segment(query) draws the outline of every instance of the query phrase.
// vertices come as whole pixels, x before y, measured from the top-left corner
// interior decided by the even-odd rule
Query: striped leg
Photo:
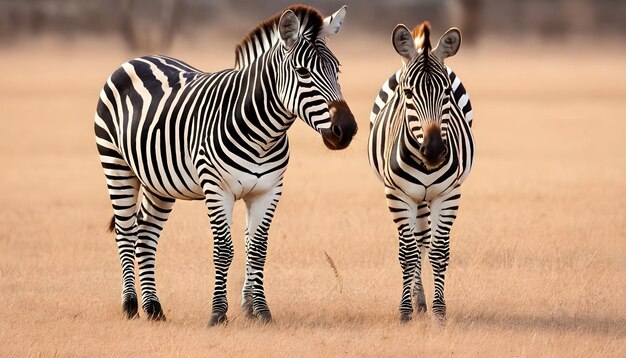
[[[434,317],[445,322],[446,314],[446,308],[444,296],[444,291],[445,275],[449,260],[450,250],[450,231],[457,213],[460,196],[460,187],[456,187],[449,193],[432,201],[431,206],[432,228],[433,232],[432,234],[429,252],[429,260],[432,267],[434,278],[434,289],[433,304],[432,308]]]
[[[139,181],[122,157],[115,146],[110,140],[110,136],[106,133],[97,138],[97,146],[100,156],[114,213],[116,239],[122,270],[122,289],[121,298],[123,311],[126,317],[130,319],[138,317],[138,308],[137,295],[135,287],[135,274],[134,270],[135,260],[134,250],[137,237],[137,205],[140,186]]]
[[[268,233],[274,213],[282,192],[282,184],[276,187],[270,192],[250,198],[245,200],[247,207],[247,226],[246,259],[246,274],[243,291],[242,307],[247,315],[251,315],[260,319],[264,323],[272,322],[272,317],[266,300],[263,283],[264,276],[263,272],[266,259],[267,249]],[[252,298],[251,310],[249,299]]]
[[[405,322],[411,320],[413,310],[411,296],[411,288],[419,255],[418,249],[414,234],[417,212],[417,206],[412,199],[406,196],[400,192],[390,188],[386,188],[387,203],[390,211],[397,226],[399,238],[399,259],[403,275],[403,284],[401,301],[400,306],[400,321]]]
[[[213,255],[215,270],[215,283],[214,294],[212,304],[212,313],[208,323],[209,327],[213,326],[226,322],[228,306],[226,292],[227,276],[228,270],[233,258],[234,252],[230,229],[232,218],[232,212],[234,204],[234,196],[220,191],[210,191],[205,190],[206,201],[209,212],[214,243]]]
[[[135,255],[137,259],[142,293],[142,307],[149,319],[156,320],[166,320],[157,295],[155,280],[155,258],[159,237],[164,225],[166,222],[174,204],[175,199],[164,198],[150,192],[144,186],[141,207],[138,217],[138,240],[135,246]]]
[[[234,255],[234,250],[231,235],[232,214],[235,198],[233,194],[227,192],[221,188],[221,181],[218,170],[207,158],[205,149],[201,148],[199,152],[199,156],[196,163],[196,169],[200,176],[201,181],[210,220],[214,244],[213,247],[213,257],[215,269],[215,282],[212,306],[212,313],[207,324],[210,327],[226,322],[228,306],[226,292],[227,274]]]
[[[252,281],[248,279],[250,272],[250,266],[248,258],[248,254],[251,240],[250,235],[250,219],[248,216],[245,231],[245,246],[246,264],[244,276],[244,282],[242,290],[242,300],[241,305],[244,315],[249,318],[254,318],[253,309],[253,292]]]
[[[417,261],[413,285],[413,298],[415,307],[418,313],[423,313],[427,311],[427,307],[424,290],[422,283],[422,259],[424,256],[426,248],[429,246],[431,232],[429,219],[430,211],[427,202],[423,202],[418,206],[417,213],[417,217],[416,226],[414,234],[418,249]]]

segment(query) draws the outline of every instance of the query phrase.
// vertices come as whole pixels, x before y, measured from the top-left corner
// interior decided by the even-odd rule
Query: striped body
[[[287,165],[289,153],[286,131],[296,118],[283,108],[275,108],[271,114],[272,122],[257,119],[270,116],[262,106],[271,103],[278,107],[276,99],[267,99],[257,93],[241,88],[250,82],[255,83],[251,76],[265,76],[267,86],[275,75],[271,73],[256,73],[248,68],[241,70],[227,70],[215,73],[203,73],[177,60],[160,56],[138,58],[124,64],[110,77],[102,93],[96,120],[96,131],[99,146],[118,152],[119,159],[128,165],[144,187],[154,193],[166,198],[189,200],[205,198],[200,179],[202,166],[210,167],[213,175],[236,199],[266,191],[279,181]],[[114,153],[110,158],[118,157]]]

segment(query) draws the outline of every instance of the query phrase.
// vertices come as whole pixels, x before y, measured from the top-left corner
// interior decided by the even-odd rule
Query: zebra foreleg
[[[264,289],[264,268],[267,251],[268,233],[274,214],[277,205],[282,192],[282,185],[278,185],[273,191],[245,199],[247,207],[247,218],[248,222],[247,229],[248,237],[246,245],[246,274],[243,291],[242,307],[246,314],[257,318],[264,323],[268,323],[272,321],[272,316],[266,300]],[[252,297],[252,303],[248,302]]]
[[[403,284],[401,300],[399,309],[400,313],[400,321],[407,322],[411,320],[413,311],[411,295],[411,287],[415,274],[419,253],[414,233],[417,211],[417,206],[412,199],[392,189],[388,189],[386,192],[387,201],[389,209],[397,226],[399,238],[399,259],[403,275]]]
[[[228,193],[208,192],[205,189],[206,201],[209,212],[214,243],[213,255],[215,270],[215,285],[212,306],[212,313],[207,325],[210,327],[226,322],[228,306],[226,293],[228,288],[226,287],[228,270],[233,258],[234,252],[230,229],[234,202],[234,197]]]
[[[164,198],[150,192],[143,186],[143,197],[138,219],[138,240],[135,246],[135,255],[137,259],[142,293],[142,308],[150,320],[165,320],[165,316],[163,313],[160,302],[157,296],[155,278],[155,258],[159,237],[164,225],[166,222],[176,199]]]
[[[456,216],[460,195],[460,191],[458,187],[443,197],[431,201],[432,235],[429,250],[429,260],[431,264],[434,277],[433,314],[435,318],[441,321],[445,321],[446,317],[446,307],[444,295],[445,274],[448,266],[450,253],[450,231]]]
[[[418,247],[416,267],[415,272],[413,286],[413,297],[415,308],[418,313],[424,313],[427,311],[427,307],[424,289],[422,283],[422,259],[424,258],[425,250],[428,246],[430,241],[430,224],[429,220],[430,210],[426,202],[422,202],[418,207],[417,211],[416,224],[414,235]]]

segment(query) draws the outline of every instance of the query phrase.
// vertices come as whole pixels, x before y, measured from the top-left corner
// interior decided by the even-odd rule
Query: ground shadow
[[[621,338],[626,337],[626,319],[619,317],[606,317],[586,315],[570,315],[556,314],[545,316],[518,313],[506,314],[483,311],[474,311],[470,312],[457,312],[450,320],[456,325],[463,326],[467,325],[472,326],[489,326],[500,329],[505,330],[553,331],[570,332],[581,332],[605,335],[614,335]]]
[[[399,316],[392,311],[381,309],[348,309],[310,310],[306,307],[300,310],[288,308],[274,310],[274,322],[266,326],[253,319],[247,318],[238,308],[234,308],[229,311],[229,326],[244,328],[254,327],[274,329],[309,329],[313,328],[322,329],[334,329],[347,326],[366,329],[376,326],[386,326],[393,330],[402,327],[412,327],[416,324],[444,328],[485,328],[503,331],[517,331],[579,333],[594,334],[619,338],[626,338],[626,319],[619,317],[613,317],[586,315],[576,315],[554,314],[545,316],[532,314],[492,312],[488,310],[460,310],[449,312],[447,325],[439,325],[434,321],[430,312],[423,314],[414,313],[412,322],[405,324],[399,323]],[[196,325],[198,317],[208,316],[206,311],[177,317],[172,311],[168,319],[167,324],[187,327]]]

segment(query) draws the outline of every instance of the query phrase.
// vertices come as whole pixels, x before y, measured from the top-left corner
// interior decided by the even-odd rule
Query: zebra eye
[[[310,74],[308,70],[302,67],[299,67],[294,70],[299,74],[299,75],[305,77],[309,77],[310,75]]]
[[[407,99],[411,99],[413,95],[412,91],[409,89],[405,89],[404,92],[404,94]]]

